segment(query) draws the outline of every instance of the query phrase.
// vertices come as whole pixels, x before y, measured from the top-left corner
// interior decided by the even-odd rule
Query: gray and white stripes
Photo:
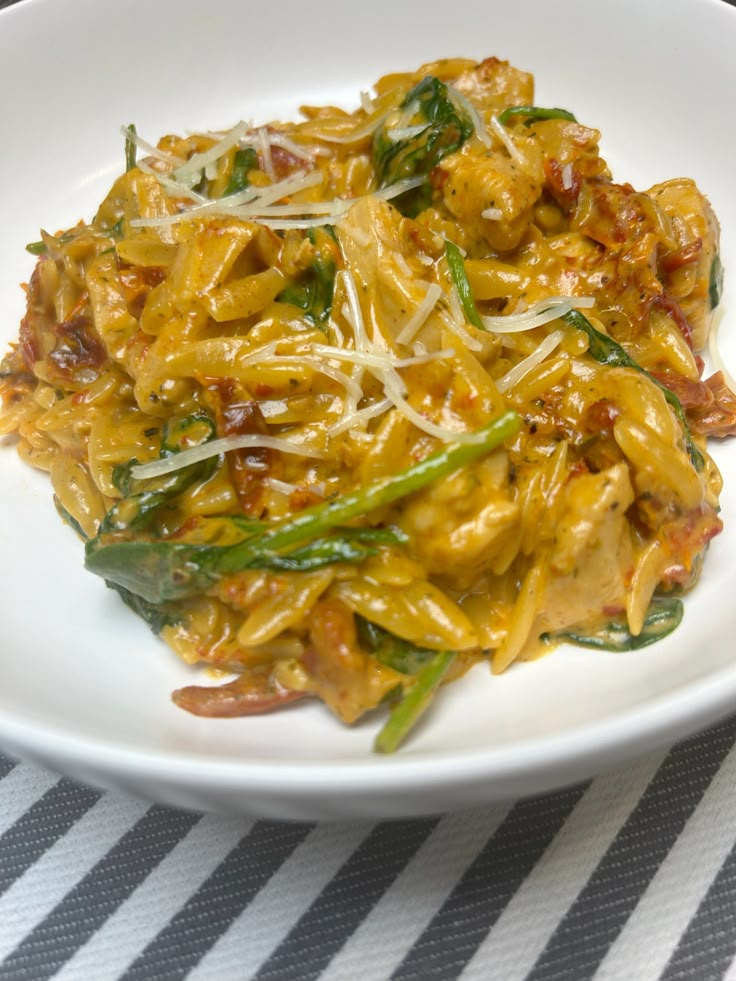
[[[461,814],[402,821],[311,825],[194,815],[84,788],[29,765],[14,766],[0,758],[0,980],[41,981],[45,978],[144,981],[251,979],[258,981],[450,981],[707,981],[736,980],[736,718],[678,746],[582,785],[533,799]]]

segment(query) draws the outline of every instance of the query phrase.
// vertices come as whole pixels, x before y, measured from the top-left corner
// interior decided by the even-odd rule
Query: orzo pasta
[[[85,541],[86,561],[185,661],[229,674],[224,684],[206,678],[174,693],[176,704],[198,715],[231,716],[269,711],[306,696],[318,697],[347,724],[388,702],[391,712],[376,747],[388,752],[402,740],[437,688],[482,661],[496,673],[565,641],[609,649],[637,649],[670,632],[682,616],[681,594],[694,586],[709,540],[719,532],[720,476],[706,450],[706,437],[736,432],[736,399],[720,373],[702,381],[702,357],[720,290],[717,219],[692,179],[673,178],[642,192],[614,181],[598,149],[599,133],[565,110],[536,107],[531,75],[495,58],[446,60],[382,78],[356,111],[306,106],[298,123],[238,124],[228,132],[163,137],[155,147],[125,126],[126,166],[91,221],[40,239],[18,343],[2,361],[0,433],[15,434],[20,456],[50,474],[58,510]]]

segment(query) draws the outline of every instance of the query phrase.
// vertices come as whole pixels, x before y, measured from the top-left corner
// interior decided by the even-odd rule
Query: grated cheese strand
[[[308,355],[274,355],[273,360],[281,364],[293,364],[312,367],[319,373],[331,378],[346,389],[349,395],[357,400],[363,397],[363,392],[361,388],[352,377],[318,358],[318,357]]]
[[[165,175],[155,170],[141,159],[137,164],[138,169],[142,172],[155,178],[164,189],[174,197],[187,198],[193,202],[196,207],[208,202],[207,198],[193,190],[177,183]],[[130,223],[132,226],[141,225],[147,226],[172,224],[177,223],[181,216],[177,214],[155,218],[146,218],[132,219]]]
[[[451,100],[458,106],[465,110],[470,117],[474,127],[477,138],[489,149],[492,145],[492,140],[484,121],[479,111],[467,97],[453,86],[448,83],[447,87]]]
[[[490,125],[493,132],[504,146],[512,159],[521,166],[525,167],[526,161],[523,155],[515,144],[511,136],[501,122],[495,115],[491,117]]]
[[[381,415],[392,408],[393,403],[387,398],[383,398],[362,409],[356,409],[349,414],[342,417],[340,421],[329,427],[327,431],[329,436],[336,436],[341,434],[346,431],[359,427],[363,427],[368,421]]]
[[[193,464],[236,449],[244,449],[267,448],[304,457],[319,459],[324,458],[324,453],[309,446],[282,438],[258,434],[244,434],[216,439],[165,458],[134,466],[131,470],[131,476],[137,479],[152,478],[177,471]]]
[[[532,353],[512,368],[495,383],[498,391],[504,394],[515,386],[539,364],[547,358],[563,340],[564,334],[562,330],[556,330],[547,336]]]
[[[198,176],[205,167],[217,160],[238,144],[249,128],[249,123],[241,120],[219,141],[206,151],[195,154],[185,163],[176,169],[172,176],[176,182],[190,187],[197,182]]]
[[[248,218],[252,212],[247,209],[250,204],[256,202],[264,209],[274,201],[322,183],[322,175],[316,171],[308,174],[301,172],[273,185],[263,188],[251,188],[217,199],[209,199],[197,194],[196,198],[197,204],[176,214],[159,218],[138,218],[131,221],[131,226],[157,226],[178,223],[189,220],[195,220],[205,215],[220,215],[242,217]],[[178,192],[192,197],[195,193],[153,171],[149,171],[165,186],[173,186]]]
[[[411,316],[396,337],[397,343],[404,345],[411,343],[431,313],[443,293],[442,287],[435,283],[429,285],[424,297]]]
[[[433,352],[428,352],[404,358],[393,358],[388,352],[378,351],[374,345],[370,351],[346,349],[323,344],[315,344],[309,349],[315,354],[344,361],[367,368],[375,368],[385,371],[441,360],[454,355],[454,350],[450,349]]]
[[[126,126],[122,126],[120,130],[121,134],[126,140],[131,142],[136,145],[139,149],[144,150],[148,155],[160,160],[173,168],[177,166],[182,165],[185,161],[179,156],[167,153],[140,137],[131,127]]]
[[[389,113],[384,112],[367,120],[363,123],[344,136],[327,133],[315,133],[314,137],[323,142],[342,145],[349,145],[353,143],[359,142],[373,134],[385,121]]]
[[[292,139],[284,133],[269,131],[268,136],[271,147],[276,146],[288,151],[291,155],[308,163],[312,163],[315,156],[320,155],[320,149],[304,147]],[[255,148],[259,145],[260,137],[257,133],[255,134],[248,133],[241,138],[240,145],[243,147],[251,146]]]
[[[374,112],[375,108],[373,100],[368,92],[363,89],[360,93],[360,100],[363,111],[369,116]]]
[[[439,310],[439,315],[443,322],[463,343],[468,350],[475,351],[482,351],[482,345],[467,329],[464,316],[456,289],[453,284],[449,293],[450,311]]]
[[[264,126],[258,129],[256,136],[256,144],[258,148],[260,161],[264,171],[272,180],[275,176],[275,172],[272,158],[270,137],[268,131]]]
[[[410,125],[412,119],[421,108],[419,100],[416,98],[411,100],[401,113],[392,128],[404,129]]]
[[[265,477],[263,480],[263,484],[273,491],[289,496],[293,493],[298,490],[298,486],[272,477]]]
[[[297,192],[322,183],[323,176],[318,170],[308,174],[300,173],[276,184],[258,190],[248,189],[242,193],[246,195],[244,205],[233,204],[234,195],[212,200],[197,196],[197,205],[172,215],[153,218],[134,218],[130,224],[135,227],[152,227],[169,225],[199,218],[203,215],[230,216],[253,221],[275,230],[317,227],[335,223],[342,218],[359,199],[336,199],[326,202],[312,202],[301,205],[281,206],[285,211],[270,207],[273,202]],[[408,179],[376,192],[373,196],[389,200],[424,183],[425,177]],[[313,211],[328,212],[317,217],[284,217],[293,213],[302,216]],[[195,194],[182,185],[175,184],[176,193],[189,196]],[[164,185],[172,181],[151,171]]]
[[[424,124],[419,124],[414,126],[398,127],[386,130],[386,137],[391,142],[399,142],[411,139],[425,131],[429,127],[429,123]]]
[[[463,442],[467,437],[472,437],[472,433],[465,433],[443,427],[428,419],[411,406],[400,391],[393,386],[390,381],[386,383],[385,390],[386,395],[396,409],[419,429],[445,442]]]
[[[256,199],[259,206],[270,204],[285,197],[316,186],[322,183],[323,175],[318,171],[310,171],[300,170],[281,181],[253,190],[257,195]]]
[[[408,191],[423,185],[426,181],[426,177],[422,176],[418,176],[413,178],[407,178],[397,182],[389,186],[378,190],[374,192],[374,196],[386,200],[390,200]]]
[[[520,332],[530,330],[563,316],[575,308],[592,308],[595,303],[594,297],[571,297],[553,296],[537,302],[522,313],[503,316],[483,316],[482,320],[486,328],[491,332],[499,334]]]

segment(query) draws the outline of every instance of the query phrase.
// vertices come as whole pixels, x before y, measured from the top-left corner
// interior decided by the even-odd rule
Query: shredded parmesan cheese
[[[200,153],[194,154],[189,160],[174,171],[172,176],[177,183],[190,187],[197,183],[200,174],[207,165],[217,160],[238,144],[249,128],[249,124],[245,121],[241,121],[232,128],[225,136],[208,150]]]
[[[426,182],[426,177],[422,176],[409,178],[399,181],[387,187],[378,190],[373,193],[375,197],[382,198],[386,200],[390,200],[408,191],[421,186]]]
[[[400,331],[396,338],[397,343],[404,345],[411,343],[427,319],[443,292],[439,284],[429,284],[424,297],[412,315]]]
[[[329,345],[315,344],[310,347],[313,353],[348,362],[370,369],[377,369],[384,372],[413,365],[428,363],[432,361],[444,359],[453,355],[454,351],[450,349],[434,352],[428,352],[404,358],[392,358],[389,353],[381,351],[375,345],[371,345],[371,350],[354,350],[334,347]]]
[[[385,393],[396,409],[419,429],[435,437],[444,442],[461,442],[472,434],[451,430],[431,421],[419,412],[404,398],[403,393],[396,388],[391,382],[386,382]]]
[[[299,191],[321,184],[324,178],[318,170],[307,174],[301,172],[273,185],[258,189],[248,188],[244,192],[212,200],[199,197],[197,204],[174,215],[133,219],[130,224],[135,227],[151,227],[168,225],[197,219],[205,215],[235,217],[256,222],[276,230],[315,227],[335,223],[347,213],[357,199],[336,199],[326,202],[309,202],[279,206],[272,203]],[[424,183],[424,177],[406,179],[376,192],[375,196],[388,201]],[[174,184],[175,193],[190,196],[193,192],[182,185]],[[172,182],[161,175],[151,172],[164,184]],[[319,217],[306,217],[314,213]]]
[[[342,270],[340,274],[348,302],[343,308],[343,315],[353,329],[355,346],[358,351],[365,351],[368,347],[368,341],[358,295],[357,288],[354,277],[349,270]]]
[[[383,113],[368,120],[363,124],[344,136],[326,133],[316,133],[315,137],[323,142],[337,144],[347,145],[359,142],[370,136],[383,124],[387,117],[387,113]]]
[[[512,160],[524,168],[526,162],[524,157],[515,144],[511,136],[501,122],[496,116],[492,116],[490,122],[490,127],[494,134],[504,146]]]
[[[165,175],[155,170],[143,160],[137,162],[138,169],[142,172],[155,178],[172,197],[187,198],[197,206],[208,203],[208,199],[194,190],[177,183]],[[179,222],[179,215],[171,215],[158,218],[132,219],[131,224],[159,225],[173,224]]]
[[[410,125],[412,119],[421,108],[419,100],[415,98],[411,100],[398,117],[392,127],[392,129],[396,128],[401,129]]]
[[[272,477],[265,477],[263,480],[263,484],[273,491],[289,496],[293,493],[298,490],[298,486]]]
[[[307,365],[319,373],[332,379],[345,388],[348,394],[357,401],[364,395],[361,388],[355,380],[345,373],[316,357],[307,354],[303,355],[274,355],[273,360],[278,363],[283,364]]]
[[[304,444],[273,436],[257,434],[243,434],[216,439],[170,456],[131,468],[131,475],[137,479],[151,478],[174,472],[217,455],[238,449],[270,448],[282,452],[310,458],[320,459],[324,457],[324,453]]]
[[[306,162],[312,162],[315,156],[321,152],[319,148],[308,148],[301,145],[283,133],[277,132],[267,131],[270,145],[284,149],[293,156]],[[240,141],[240,146],[257,146],[260,139],[258,135],[247,134]]]
[[[391,142],[399,142],[411,139],[425,131],[428,127],[429,123],[411,126],[397,127],[386,130],[386,137]]]
[[[492,140],[484,121],[479,111],[465,95],[459,91],[452,85],[447,85],[448,92],[452,101],[469,115],[473,124],[477,138],[487,147],[492,147]]]
[[[263,170],[267,175],[273,179],[275,175],[271,150],[271,145],[268,131],[264,126],[258,129],[256,136],[256,145],[258,149],[258,155]]]
[[[173,168],[183,164],[185,161],[180,157],[162,151],[152,144],[143,139],[130,127],[122,126],[120,131],[126,141],[132,142],[135,146],[144,151],[150,156],[162,161]]]
[[[591,297],[550,297],[534,304],[522,313],[512,314],[505,316],[486,316],[482,317],[483,322],[487,329],[494,333],[512,333],[530,330],[563,316],[576,308],[589,308],[594,306],[595,300]]]
[[[340,421],[334,424],[328,428],[328,435],[333,437],[356,428],[363,428],[367,422],[383,414],[394,406],[390,399],[385,398],[377,401],[366,407],[352,411],[351,413],[342,417]]]
[[[445,324],[464,344],[469,350],[478,351],[482,350],[482,345],[467,329],[464,315],[457,291],[454,284],[449,291],[449,311],[442,310],[438,313]]]
[[[374,104],[370,94],[366,91],[360,91],[360,98],[361,106],[368,117],[374,112]]]
[[[516,385],[538,365],[548,357],[562,341],[564,334],[562,330],[556,330],[547,336],[530,355],[516,365],[504,375],[496,381],[496,387],[502,394],[510,390]]]
[[[396,369],[402,362],[392,360],[388,354],[368,339],[358,298],[357,288],[352,273],[343,269],[342,276],[349,302],[343,306],[343,315],[353,327],[357,352],[352,357],[361,355],[366,367],[383,385],[385,395],[397,410],[419,429],[445,442],[461,439],[462,435],[456,431],[447,429],[429,420],[408,403],[405,398],[406,386]],[[342,422],[356,415],[358,411],[357,404],[347,407]],[[405,359],[404,364],[419,363],[414,359]]]

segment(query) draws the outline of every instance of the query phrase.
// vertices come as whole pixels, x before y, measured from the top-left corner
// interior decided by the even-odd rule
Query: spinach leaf
[[[526,105],[509,107],[499,114],[497,118],[503,125],[507,125],[514,117],[520,116],[525,117],[525,124],[529,125],[538,120],[561,119],[577,122],[576,117],[570,112],[566,110],[558,108],[544,108]]]
[[[663,393],[666,400],[673,410],[683,429],[685,442],[693,466],[699,471],[703,470],[705,463],[704,459],[694,442],[681,404],[677,396],[656,378],[639,365],[616,341],[596,329],[584,315],[575,309],[560,317],[571,325],[587,334],[589,341],[589,354],[599,363],[612,366],[633,368],[651,380]]]
[[[137,147],[135,141],[128,136],[125,141],[125,150],[126,172],[136,168],[137,152]],[[129,133],[135,136],[136,134],[136,128],[134,124],[130,124],[128,128]]]
[[[166,604],[152,604],[116,583],[106,580],[106,585],[118,593],[126,605],[138,615],[142,617],[155,634],[159,635],[165,626],[175,625],[181,621],[181,614],[172,607]]]
[[[615,619],[603,625],[597,630],[590,632],[571,629],[541,636],[543,641],[568,641],[573,644],[602,650],[617,651],[627,651],[636,650],[655,643],[676,629],[683,617],[683,605],[680,599],[673,597],[654,597],[647,613],[641,633],[635,636],[630,633],[625,616]]]
[[[164,428],[160,451],[160,457],[168,457],[174,455],[183,450],[198,446],[216,437],[216,428],[209,416],[202,412],[195,412],[187,417],[169,419]]]
[[[29,243],[25,246],[26,251],[33,255],[42,255],[48,253],[48,245],[42,240]],[[79,231],[79,228],[75,228],[66,232],[59,236],[53,236],[59,244],[64,245],[74,240]]]
[[[445,246],[445,253],[453,282],[455,286],[467,321],[478,329],[487,330],[476,307],[471,288],[466,273],[462,254],[455,244],[446,239]]]
[[[445,156],[459,149],[474,132],[474,125],[469,115],[451,99],[447,85],[433,76],[425,76],[405,97],[399,109],[406,110],[415,105],[416,110],[407,122],[407,128],[422,126],[422,130],[404,138],[393,139],[385,125],[380,126],[373,137],[372,156],[379,188],[389,186],[400,180],[428,174]],[[402,212],[416,214],[426,202],[426,188],[421,188],[402,196]],[[424,198],[418,192],[424,190]]]
[[[356,620],[359,641],[363,648],[373,653],[379,662],[403,674],[415,675],[436,655],[438,651],[421,648],[404,639],[398,637],[374,623],[357,615]]]
[[[88,536],[84,531],[79,523],[61,503],[58,497],[55,494],[53,500],[57,511],[60,516],[76,533],[84,541],[88,540]]]
[[[309,268],[292,284],[286,287],[277,297],[280,302],[293,304],[304,312],[305,319],[316,325],[320,325],[329,319],[332,307],[337,266],[336,257],[336,243],[333,230],[329,225],[322,228],[315,228],[307,230],[307,236],[315,249],[315,256]]]
[[[724,270],[719,254],[716,253],[712,261],[709,280],[709,297],[711,310],[715,309],[719,304],[722,294]]]
[[[110,508],[100,525],[99,535],[131,529],[141,530],[149,525],[160,508],[196,482],[205,480],[213,473],[217,463],[217,457],[213,457],[157,478],[139,479],[132,477],[131,471],[139,462],[135,459],[114,468],[112,478],[115,485],[124,497]],[[168,457],[187,447],[198,445],[211,439],[216,435],[214,423],[207,417],[199,412],[183,419],[168,421],[164,429],[160,452],[160,457]]]
[[[235,151],[231,176],[228,184],[224,192],[225,196],[238,192],[247,188],[250,183],[249,175],[251,170],[258,169],[258,159],[256,151],[252,146],[244,149],[238,149]]]
[[[344,528],[339,530],[339,536],[317,539],[309,544],[283,554],[264,555],[254,560],[248,567],[287,571],[311,571],[339,562],[358,563],[376,554],[378,550],[369,544],[397,544],[407,541],[407,536],[398,529],[384,528]]]

